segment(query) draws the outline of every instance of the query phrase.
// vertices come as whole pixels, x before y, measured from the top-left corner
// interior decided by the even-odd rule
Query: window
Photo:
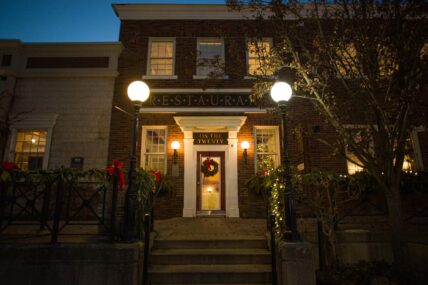
[[[11,65],[12,57],[12,55],[10,54],[4,54],[2,57],[2,59],[1,66],[6,67]]]
[[[419,168],[417,158],[419,151],[418,143],[413,137],[406,140],[405,149],[404,159],[403,163],[402,170],[406,172],[411,172],[416,170]],[[353,134],[354,139],[357,144],[367,150],[374,155],[374,148],[372,138],[369,129],[362,127],[350,130]],[[347,164],[348,174],[352,175],[363,170],[363,165],[353,152],[348,147],[346,150]]]
[[[149,75],[156,76],[170,76],[174,75],[174,68],[175,46],[175,39],[151,39],[149,43],[149,50],[148,71]]]
[[[197,76],[211,76],[215,77],[224,75],[224,66],[225,62],[224,55],[224,43],[222,39],[198,39],[198,45]]]
[[[277,167],[279,164],[280,159],[279,152],[279,144],[278,127],[274,126],[260,126],[255,128],[255,157],[256,161],[255,163],[256,167],[256,171],[264,169],[271,169]]]
[[[358,64],[357,51],[355,46],[353,42],[337,48],[335,56],[336,68],[339,75],[344,77],[359,76]]]
[[[23,170],[38,170],[43,168],[46,149],[47,135],[47,131],[17,131],[16,138],[16,142],[14,152],[15,156],[14,161],[17,166]]]
[[[143,156],[142,163],[142,167],[147,170],[153,170],[158,171],[164,174],[166,173],[167,151],[167,126],[143,126],[143,137],[142,152]]]
[[[269,67],[270,61],[271,43],[271,39],[264,39],[260,40],[248,40],[247,43],[247,71],[249,75],[272,75],[273,73],[272,69]]]

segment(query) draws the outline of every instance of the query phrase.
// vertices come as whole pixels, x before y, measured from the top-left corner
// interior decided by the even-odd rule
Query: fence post
[[[44,191],[45,191],[43,199],[43,203],[40,224],[40,230],[44,230],[48,219],[49,210],[50,198],[51,187],[52,185],[51,183],[47,183],[46,182]]]
[[[321,221],[317,220],[317,225],[318,241],[318,245],[319,263],[319,267],[321,271],[324,271],[325,269],[325,262],[324,243],[325,245],[324,234],[323,229]]]
[[[62,204],[62,191],[63,193],[62,184],[63,184],[61,172],[58,177],[57,190],[55,202],[55,207],[53,221],[53,226],[51,239],[51,243],[57,243],[58,239],[59,229],[59,225],[61,216]]]
[[[276,249],[275,230],[275,215],[273,214],[270,215],[271,228],[270,232],[271,236],[271,256],[272,270],[272,274],[271,279],[272,277],[271,284],[273,285],[277,285],[277,277],[276,258]]]
[[[117,198],[118,194],[117,183],[117,176],[114,175],[113,178],[113,185],[112,196],[111,215],[110,219],[111,217],[110,232],[111,230],[110,237],[111,241],[113,241],[115,240],[116,232],[116,218]]]
[[[150,234],[150,224],[151,218],[149,213],[144,214],[144,247],[143,268],[143,276],[142,285],[147,285],[148,283],[148,260],[149,254]]]

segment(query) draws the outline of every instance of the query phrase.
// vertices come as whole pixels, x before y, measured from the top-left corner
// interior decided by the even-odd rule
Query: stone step
[[[245,237],[239,236],[241,237],[217,238],[213,239],[207,238],[203,238],[199,237],[182,239],[178,238],[174,239],[165,239],[159,238],[154,241],[154,249],[160,248],[161,249],[197,249],[220,248],[244,248],[263,249],[267,249],[267,242],[265,237],[261,236],[249,236]]]
[[[151,284],[245,284],[268,283],[270,282],[271,274],[271,265],[241,264],[243,265],[156,265],[149,267],[149,277]]]
[[[150,257],[150,263],[153,265],[160,265],[179,264],[183,265],[190,264],[270,264],[271,260],[270,252],[266,249],[211,249],[157,249],[152,251]]]

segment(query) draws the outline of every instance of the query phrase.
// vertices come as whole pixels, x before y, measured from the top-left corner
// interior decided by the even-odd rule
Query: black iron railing
[[[38,226],[38,231],[34,231],[35,236],[50,235],[50,241],[54,243],[58,242],[58,235],[65,234],[65,229],[70,226],[77,226],[81,227],[90,226],[97,226],[97,231],[90,234],[100,234],[105,235],[111,240],[115,240],[117,236],[116,223],[118,191],[115,177],[101,182],[94,179],[70,179],[60,173],[53,178],[49,179],[42,175],[28,175],[23,179],[18,179],[12,182],[0,182],[0,231],[1,239],[6,239],[10,236],[16,236],[13,228],[29,226]]]

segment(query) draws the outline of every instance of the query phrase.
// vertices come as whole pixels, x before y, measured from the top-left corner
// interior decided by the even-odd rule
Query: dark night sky
[[[191,0],[110,0],[0,0],[0,39],[19,39],[24,42],[83,42],[106,41],[118,41],[119,21],[114,12],[110,4],[114,3],[175,4],[225,4],[224,0],[208,0],[203,1]]]

